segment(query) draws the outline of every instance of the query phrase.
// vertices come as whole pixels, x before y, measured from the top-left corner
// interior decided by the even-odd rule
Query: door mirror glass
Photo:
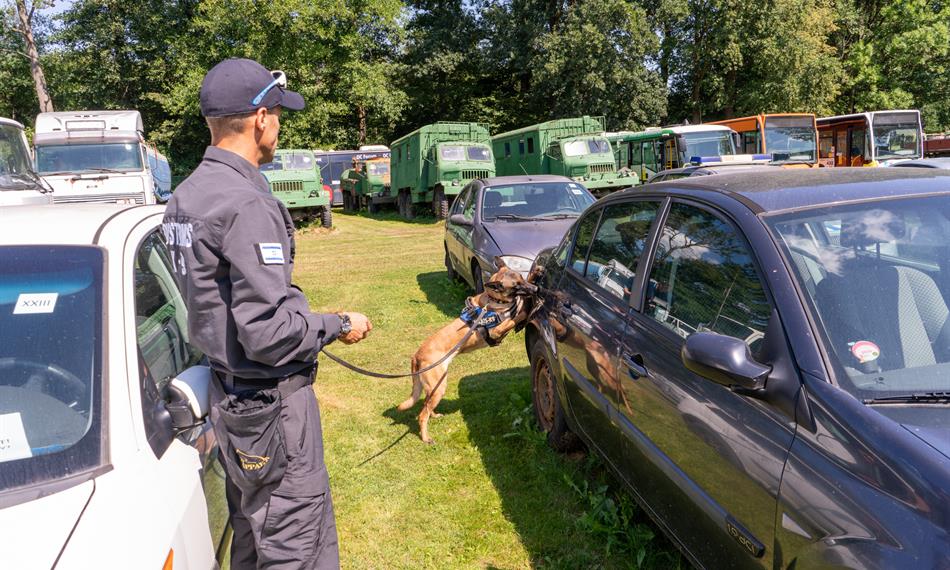
[[[450,223],[461,226],[469,227],[473,226],[473,222],[462,214],[455,214],[449,217],[449,221]]]
[[[695,373],[724,386],[740,388],[747,391],[757,391],[763,389],[771,367],[763,365],[753,360],[748,345],[742,340],[732,337],[711,332],[699,332],[689,336],[681,350],[681,358],[686,368]]]

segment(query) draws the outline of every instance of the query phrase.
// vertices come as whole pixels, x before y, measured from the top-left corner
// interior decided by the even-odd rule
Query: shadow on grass
[[[396,221],[409,224],[426,225],[435,225],[441,223],[431,212],[425,212],[417,213],[415,217],[411,220],[406,220],[394,209],[385,209],[375,214],[370,214],[364,210],[357,212],[346,212],[339,208],[334,208],[333,215],[364,218],[368,219],[384,221]]]
[[[531,405],[530,367],[522,366],[500,371],[467,376],[460,379],[458,401],[451,403],[461,411],[472,443],[479,451],[484,467],[501,499],[504,516],[514,525],[534,568],[678,568],[686,565],[676,550],[648,520],[616,481],[612,481],[597,459],[581,453],[565,455],[555,453],[547,445],[545,437],[537,430]],[[430,430],[438,440],[438,429]],[[612,520],[604,514],[620,515]]]
[[[428,302],[435,306],[444,314],[449,317],[457,317],[464,306],[466,297],[472,294],[466,283],[450,280],[445,271],[418,274],[416,278],[419,286],[425,295]]]

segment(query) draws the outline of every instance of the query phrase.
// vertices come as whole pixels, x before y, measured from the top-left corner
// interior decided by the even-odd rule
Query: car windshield
[[[569,182],[539,182],[487,187],[483,189],[481,217],[483,221],[494,221],[500,219],[515,221],[519,220],[552,219],[567,217],[576,217],[595,201],[594,197],[580,184]]]
[[[47,246],[1,246],[0,251],[0,445],[0,492],[71,476],[99,465],[101,461],[100,429],[101,421],[102,284],[103,253],[98,249],[89,247]]]
[[[817,149],[816,134],[812,117],[767,117],[765,126],[766,151],[772,155],[772,160],[778,162],[815,162]]]
[[[897,199],[823,208],[770,218],[770,227],[782,241],[798,281],[819,326],[842,385],[861,399],[898,395],[950,391],[950,196]]]
[[[590,154],[598,154],[611,153],[610,143],[605,139],[593,138],[595,139],[581,139],[571,140],[563,143],[563,155],[567,157],[575,157]]]
[[[685,133],[678,135],[682,163],[687,164],[692,156],[713,156],[732,155],[736,153],[730,130],[713,130],[712,131]]]
[[[492,157],[489,148],[480,146],[468,146],[466,149],[466,153],[469,160],[476,161],[491,161]]]
[[[36,146],[37,171],[41,174],[68,173],[80,173],[90,171],[110,171],[129,172],[142,170],[142,159],[138,143],[124,143],[52,145]]]
[[[873,128],[876,158],[879,160],[920,158],[919,150],[920,142],[919,126],[916,113],[899,113],[897,114],[879,114],[874,117]]]
[[[37,188],[38,184],[31,170],[31,160],[24,139],[22,130],[12,125],[0,125],[0,189],[20,190]]]
[[[367,165],[367,170],[370,175],[382,176],[390,174],[390,162],[368,162]]]

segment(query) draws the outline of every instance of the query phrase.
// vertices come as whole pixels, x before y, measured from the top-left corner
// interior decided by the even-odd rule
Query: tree
[[[31,73],[35,88],[40,112],[50,112],[54,110],[53,103],[50,97],[43,68],[41,64],[33,29],[35,9],[43,6],[43,0],[35,0],[31,4],[27,4],[27,0],[15,0],[15,4],[17,20],[16,29],[22,37],[25,47],[25,54],[29,61]]]

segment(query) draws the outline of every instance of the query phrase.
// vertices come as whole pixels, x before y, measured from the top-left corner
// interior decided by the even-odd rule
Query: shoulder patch
[[[260,252],[262,263],[266,265],[275,264],[282,266],[285,262],[281,243],[259,243],[258,246]]]

